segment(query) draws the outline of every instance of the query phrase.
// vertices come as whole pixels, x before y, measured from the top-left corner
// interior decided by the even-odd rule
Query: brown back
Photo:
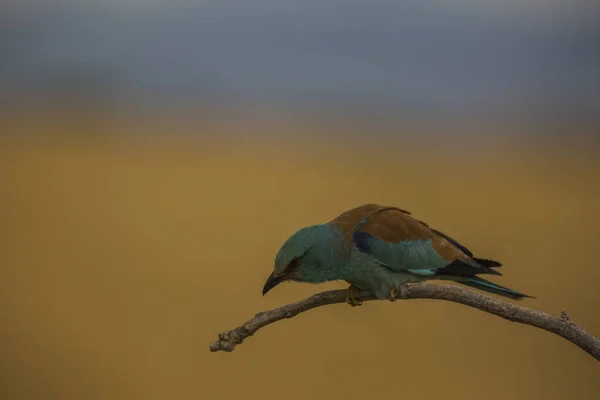
[[[464,260],[469,258],[466,254],[447,240],[437,234],[425,223],[414,218],[408,211],[395,207],[383,206],[375,204],[366,204],[346,211],[330,222],[342,229],[348,244],[352,244],[352,234],[360,222],[364,220],[360,230],[387,242],[396,243],[414,240],[431,240],[432,246],[443,259],[450,261],[458,259]]]

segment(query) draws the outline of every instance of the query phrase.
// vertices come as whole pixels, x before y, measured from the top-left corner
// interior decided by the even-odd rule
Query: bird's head
[[[326,225],[315,225],[303,228],[287,239],[275,257],[274,270],[269,277],[266,282],[263,289],[263,295],[282,282],[286,281],[309,282],[314,283],[323,282],[323,248],[322,244],[326,242],[329,229]]]

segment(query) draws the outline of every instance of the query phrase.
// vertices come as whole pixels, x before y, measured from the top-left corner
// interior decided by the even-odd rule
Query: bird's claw
[[[362,306],[363,302],[356,298],[356,287],[355,287],[351,285],[348,290],[348,294],[346,297],[346,303],[352,306],[353,307],[358,306]]]
[[[388,300],[392,302],[396,301],[399,297],[400,295],[400,290],[395,286],[394,286],[390,289],[390,293],[388,299]]]

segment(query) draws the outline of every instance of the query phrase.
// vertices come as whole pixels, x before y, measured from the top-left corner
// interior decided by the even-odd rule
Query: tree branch
[[[559,317],[506,302],[478,293],[474,291],[451,285],[436,285],[424,283],[402,285],[400,292],[400,299],[436,299],[449,301],[469,306],[511,321],[525,324],[549,331],[562,337],[576,345],[596,359],[600,361],[600,341],[585,331],[570,319],[564,310]],[[329,304],[344,303],[348,293],[346,289],[328,291],[316,294],[304,300],[277,308],[269,311],[259,313],[242,325],[232,330],[220,333],[218,340],[210,344],[210,351],[215,352],[220,350],[230,352],[239,344],[263,327],[280,320],[293,317],[308,310]],[[363,301],[376,300],[375,296],[368,292],[361,292],[356,295]]]

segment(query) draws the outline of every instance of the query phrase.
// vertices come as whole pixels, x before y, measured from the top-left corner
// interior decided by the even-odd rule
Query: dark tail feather
[[[497,261],[484,259],[479,258],[475,258],[473,257],[472,259],[479,264],[489,268],[499,267],[503,266],[501,265],[503,264]]]
[[[472,259],[477,262],[474,264],[470,262],[468,264],[464,261],[456,260],[450,264],[443,268],[437,269],[436,274],[439,275],[454,276],[469,277],[474,276],[478,274],[488,274],[501,276],[502,274],[486,265],[484,259],[484,263],[480,263],[478,259]],[[494,265],[499,263],[493,261],[489,261]]]
[[[472,277],[465,281],[457,281],[458,283],[487,292],[495,294],[513,299],[518,300],[525,298],[535,298],[530,296],[508,288],[499,285],[478,277]]]

